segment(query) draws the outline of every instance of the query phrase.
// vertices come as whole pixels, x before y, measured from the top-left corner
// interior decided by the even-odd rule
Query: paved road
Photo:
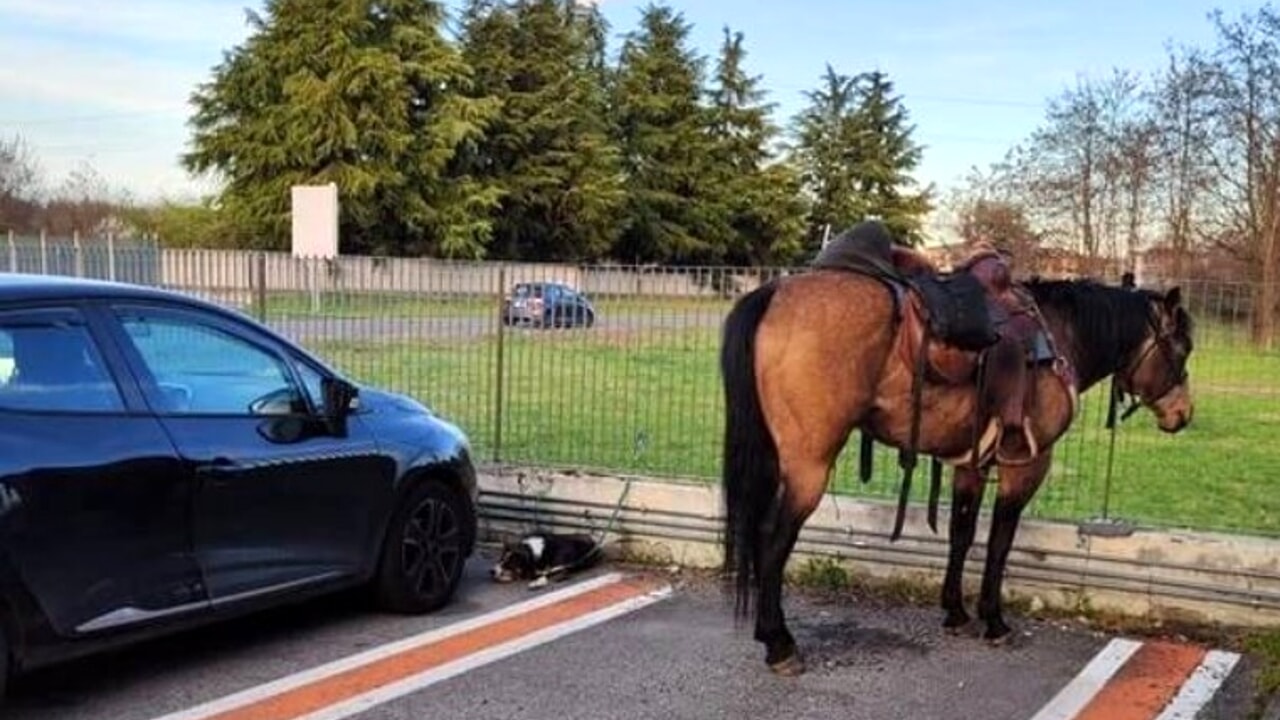
[[[366,614],[352,599],[325,600],[150,644],[146,647],[32,676],[15,686],[4,716],[13,720],[149,720],[195,707],[186,718],[400,718],[601,720],[663,718],[841,718],[845,720],[955,718],[1030,720],[1047,705],[1070,703],[1087,665],[1122,647],[1113,638],[1045,623],[1022,622],[1023,633],[1011,647],[991,648],[974,639],[941,634],[936,611],[862,600],[833,603],[789,593],[788,608],[812,669],[796,680],[775,677],[762,667],[759,648],[745,631],[735,631],[719,591],[702,581],[651,573],[642,585],[629,580],[582,591],[583,584],[534,594],[522,586],[493,586],[484,576],[484,559],[472,563],[458,603],[439,615],[410,619]],[[1143,676],[1138,665],[1168,665],[1189,652],[1186,646],[1158,647],[1159,652],[1138,651],[1108,686],[1119,703],[1152,692],[1164,675]],[[1200,719],[1245,717],[1252,671],[1247,658],[1235,666]],[[353,664],[334,682],[296,674],[358,653],[380,657],[381,681]],[[358,682],[374,682],[363,704],[333,705]],[[550,592],[578,593],[566,600],[515,614],[513,608],[551,600]],[[1204,653],[1198,650],[1166,694],[1172,695]],[[202,705],[252,688],[252,697],[220,706]],[[1107,718],[1155,718],[1157,714],[1112,713]],[[391,682],[399,671],[411,682],[402,688]],[[502,646],[503,632],[516,639]],[[260,686],[284,678],[274,689]]]
[[[492,318],[483,316],[435,317],[317,317],[295,316],[270,319],[269,324],[289,337],[305,341],[349,341],[372,340],[383,342],[398,340],[444,339],[456,340],[477,338],[496,333],[498,326],[496,312]],[[616,332],[646,332],[660,330],[720,327],[723,316],[712,312],[657,312],[652,314],[629,313],[623,314],[602,314],[592,329],[578,329],[577,332],[605,333]],[[508,330],[523,333],[565,332],[561,330],[544,331],[525,327]]]

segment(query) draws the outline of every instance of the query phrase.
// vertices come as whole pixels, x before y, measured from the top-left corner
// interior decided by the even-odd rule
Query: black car
[[[0,665],[0,690],[10,674],[227,616],[342,589],[365,585],[382,609],[405,613],[430,612],[451,600],[475,541],[476,477],[465,434],[412,399],[352,383],[309,352],[235,311],[161,289],[67,278],[0,274]]]
[[[596,311],[590,300],[582,293],[565,283],[551,282],[517,283],[503,302],[502,321],[506,325],[529,324],[538,327],[592,327],[595,322]]]

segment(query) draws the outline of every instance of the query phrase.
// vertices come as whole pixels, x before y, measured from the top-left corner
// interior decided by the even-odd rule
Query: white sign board
[[[293,256],[301,258],[337,258],[339,245],[339,204],[336,184],[331,183],[323,186],[292,186],[291,191],[292,242],[291,247]]]

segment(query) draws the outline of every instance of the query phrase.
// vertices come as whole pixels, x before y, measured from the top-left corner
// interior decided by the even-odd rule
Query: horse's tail
[[[737,301],[726,318],[723,329],[720,363],[726,408],[722,466],[722,476],[725,511],[723,546],[725,575],[736,573],[736,612],[740,617],[749,614],[751,590],[758,580],[759,569],[757,561],[762,540],[761,528],[773,505],[780,479],[778,452],[763,415],[757,389],[754,355],[756,331],[777,289],[776,282],[771,281],[748,293]]]

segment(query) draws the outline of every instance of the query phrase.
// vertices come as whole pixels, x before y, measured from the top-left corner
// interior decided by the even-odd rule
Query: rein
[[[1138,395],[1121,389],[1116,381],[1120,373],[1113,373],[1111,380],[1111,390],[1106,427],[1114,432],[1116,428],[1118,407],[1124,402],[1126,393],[1129,397],[1129,405],[1119,416],[1120,423],[1126,420],[1141,407],[1142,402]],[[1145,360],[1155,349],[1159,348],[1166,361],[1170,361],[1169,352],[1165,344],[1171,334],[1161,330],[1154,322],[1149,322],[1154,337],[1143,349],[1128,371],[1124,373],[1129,382]],[[1184,370],[1167,373],[1168,384],[1156,397],[1152,402],[1157,403],[1186,380],[1187,372]]]
[[[1111,375],[1107,421],[1105,426],[1110,432],[1106,475],[1104,485],[1104,495],[1103,518],[1107,517],[1109,510],[1108,505],[1113,468],[1118,425],[1126,420],[1142,407],[1142,400],[1137,394],[1130,391],[1126,393],[1117,381],[1122,373],[1118,372]],[[1169,337],[1169,333],[1162,331],[1155,321],[1149,321],[1149,325],[1155,337],[1142,349],[1128,371],[1124,373],[1127,385],[1131,385],[1132,377],[1151,353],[1159,347],[1166,360],[1170,359],[1165,343]],[[1186,368],[1180,371],[1167,372],[1169,384],[1156,398],[1153,403],[1158,402],[1186,380]],[[1125,401],[1127,393],[1129,405],[1122,412],[1118,409]]]

